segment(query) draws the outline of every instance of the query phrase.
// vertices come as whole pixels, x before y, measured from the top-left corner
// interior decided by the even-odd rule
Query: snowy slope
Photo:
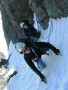
[[[26,63],[23,57],[23,55],[20,55],[15,49],[14,44],[13,46],[12,42],[10,43],[9,54],[13,53],[12,54],[12,55],[9,61],[11,62],[9,62],[9,66],[8,68],[12,70],[12,68],[19,73],[17,74],[9,80],[9,82],[6,88],[8,89],[6,90],[68,90],[68,52],[67,54],[68,50],[68,44],[67,46],[68,42],[68,18],[62,18],[60,19],[56,19],[58,20],[53,19],[53,30],[50,36],[49,41],[52,44],[59,49],[60,49],[62,56],[58,55],[60,56],[58,56],[53,53],[54,52],[50,50],[49,52],[49,56],[43,55],[42,58],[44,62],[45,62],[47,66],[42,73],[44,73],[45,77],[46,75],[47,80],[47,84],[46,84],[40,80],[39,76],[34,73],[29,67]],[[43,29],[42,34],[40,40],[40,41],[44,41],[47,42],[48,40],[48,38],[46,38],[48,35],[50,31],[51,24],[51,20],[50,18],[49,25],[49,26],[47,30],[46,31],[44,30]]]
[[[7,46],[6,41],[4,37],[4,35],[2,23],[2,19],[1,10],[0,12],[0,52],[2,52],[6,57],[7,60],[8,56],[8,51],[7,48],[8,50]]]

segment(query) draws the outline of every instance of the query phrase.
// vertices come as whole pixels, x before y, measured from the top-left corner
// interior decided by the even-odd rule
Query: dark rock
[[[0,53],[0,59],[5,59],[6,58],[4,54],[1,52]]]
[[[53,17],[56,18],[67,17],[68,15],[68,0],[44,0],[44,5],[42,6],[46,7],[46,9],[48,13],[49,16],[51,17],[53,13]]]
[[[0,67],[2,67],[4,65],[8,64],[8,61],[5,59],[1,59],[0,63]]]
[[[7,68],[9,64],[9,60],[12,54],[10,54],[8,59],[1,59],[0,62],[0,68],[3,67],[5,67],[7,70]]]

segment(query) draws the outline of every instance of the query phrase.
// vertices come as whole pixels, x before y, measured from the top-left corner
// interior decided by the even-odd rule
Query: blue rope
[[[52,2],[51,6],[52,4],[51,8],[52,6],[51,11],[51,18],[53,18],[54,12],[53,14],[54,8],[54,0],[52,0]],[[51,20],[51,24],[50,31],[48,39],[48,43],[49,41],[50,35],[53,31],[53,20]]]
[[[44,39],[48,38],[48,43],[49,41],[50,35],[53,31],[53,21],[51,19],[51,25],[49,35],[45,38]],[[52,0],[52,2],[51,6],[52,4],[51,8],[52,6],[51,11],[51,18],[53,18],[53,14],[54,6],[54,0]],[[39,29],[41,33],[41,30],[37,19],[36,17],[38,27],[38,31]],[[42,23],[41,22],[41,27],[42,25],[45,26],[49,23],[47,22],[46,24]],[[43,2],[44,0],[41,1]]]

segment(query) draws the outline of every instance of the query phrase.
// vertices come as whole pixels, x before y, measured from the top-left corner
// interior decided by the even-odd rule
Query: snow
[[[14,70],[14,68],[11,68],[8,73],[3,77],[6,78],[12,74],[13,74]]]
[[[8,51],[6,50],[8,50],[5,38],[4,37],[3,27],[2,22],[2,16],[0,11],[0,52],[2,52],[6,57],[7,59],[8,57]]]
[[[20,54],[16,51],[15,47],[12,42],[10,43],[9,50],[9,55],[12,54],[10,58],[9,63],[8,69],[12,69],[18,72],[18,74],[14,75],[9,81],[7,86],[4,90],[31,90],[68,90],[68,44],[67,46],[68,42],[68,17],[55,20],[57,19],[50,19],[49,22],[49,26],[47,30],[42,30],[42,34],[39,40],[40,41],[48,42],[48,38],[46,38],[49,34],[51,26],[51,20],[53,21],[53,29],[51,33],[49,38],[49,42],[57,48],[61,50],[60,51],[62,55],[63,56],[59,55],[58,56],[54,54],[52,50],[49,51],[49,56],[45,55],[42,56],[43,61],[45,62],[47,66],[46,67],[45,69],[41,71],[45,76],[47,80],[47,84],[46,84],[40,80],[39,76],[31,70],[27,64],[26,63],[23,57],[24,56]],[[35,26],[37,26],[37,23],[35,23]]]

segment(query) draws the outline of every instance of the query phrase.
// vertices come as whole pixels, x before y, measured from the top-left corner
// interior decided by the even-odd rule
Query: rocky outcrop
[[[12,40],[15,44],[16,40],[20,37],[23,37],[22,31],[19,25],[22,20],[25,19],[29,20],[30,23],[33,24],[33,14],[35,13],[37,17],[37,19],[41,26],[45,29],[47,28],[48,24],[49,17],[52,17],[52,13],[53,14],[53,18],[57,18],[66,17],[68,16],[68,0],[0,0],[0,10],[2,14],[3,28],[6,40],[7,40],[8,46],[10,41],[12,38]]]
[[[6,58],[4,54],[1,52],[0,53],[0,59],[5,59]]]
[[[12,54],[10,54],[8,59],[0,59],[0,90],[4,90],[4,89],[8,83],[8,82],[10,79],[12,77],[17,74],[17,72],[11,69],[8,69],[9,61],[10,58]],[[2,57],[2,56],[1,55],[1,57]]]
[[[10,71],[3,67],[1,68],[0,69],[0,90],[4,90],[4,89],[8,83],[7,81],[9,77],[9,76],[6,78],[5,79],[5,75]]]

